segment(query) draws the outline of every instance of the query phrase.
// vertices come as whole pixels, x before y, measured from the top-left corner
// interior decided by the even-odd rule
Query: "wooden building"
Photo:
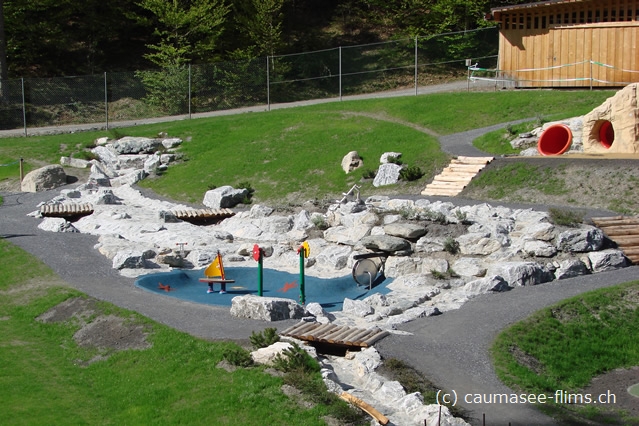
[[[518,87],[619,87],[639,81],[639,0],[551,0],[492,9],[489,17],[499,23],[500,29],[498,70],[501,77],[514,83]]]

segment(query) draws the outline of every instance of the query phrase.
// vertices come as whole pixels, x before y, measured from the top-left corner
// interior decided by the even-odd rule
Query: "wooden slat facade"
[[[492,9],[492,16],[500,23],[499,56],[498,68],[504,78],[515,80],[518,87],[618,87],[639,81],[639,0],[554,0]]]

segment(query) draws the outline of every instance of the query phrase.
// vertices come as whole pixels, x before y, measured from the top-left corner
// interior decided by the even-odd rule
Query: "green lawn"
[[[558,389],[577,392],[587,386],[594,377],[617,368],[624,368],[639,365],[639,311],[637,307],[639,300],[639,280],[610,288],[592,291],[563,301],[553,306],[543,309],[530,317],[511,326],[499,334],[491,349],[497,374],[504,383],[516,389],[529,393],[545,393],[551,396]],[[592,406],[581,410],[576,406],[559,406],[547,405],[552,414],[564,416],[597,416],[604,415]]]
[[[43,263],[0,238],[0,275],[4,278],[0,283],[0,392],[1,405],[0,425],[126,424],[131,425],[167,424],[236,425],[323,425],[322,417],[330,413],[327,406],[320,404],[310,409],[303,409],[281,392],[282,379],[273,377],[259,368],[239,369],[231,373],[216,367],[227,349],[237,347],[234,343],[209,342],[169,328],[132,312],[123,310],[105,303],[98,304],[106,313],[112,313],[144,326],[152,348],[141,350],[109,351],[109,359],[92,363],[86,362],[105,351],[77,346],[73,336],[80,326],[76,322],[44,323],[35,318],[66,299],[83,295],[67,287]]]

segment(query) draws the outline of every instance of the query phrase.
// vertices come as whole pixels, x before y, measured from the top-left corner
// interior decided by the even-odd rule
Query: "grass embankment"
[[[525,118],[548,117],[555,119],[584,114],[613,93],[608,91],[509,91],[477,93],[449,93],[407,97],[338,102],[267,112],[172,122],[119,129],[118,134],[136,136],[152,136],[162,132],[188,140],[180,150],[188,161],[174,165],[160,178],[146,180],[141,184],[178,201],[200,202],[204,193],[212,187],[248,183],[255,189],[255,200],[274,204],[313,199],[333,198],[346,191],[354,184],[363,184],[362,192],[369,195],[380,192],[418,193],[425,185],[448,161],[434,136],[424,133],[424,129],[443,135]],[[115,136],[105,132],[88,132],[69,135],[0,139],[0,163],[7,163],[22,157],[26,159],[25,170],[59,162],[61,155],[78,155],[99,136]],[[404,182],[394,187],[374,188],[370,180],[360,181],[364,173],[377,168],[380,155],[387,151],[401,151],[404,164],[421,168],[425,175],[418,182]],[[364,167],[348,175],[341,170],[340,163],[344,155],[355,149],[364,159]],[[0,168],[0,180],[19,175],[16,167]]]
[[[504,383],[515,389],[530,393],[553,395],[558,389],[577,394],[589,384],[594,377],[614,369],[639,365],[639,280],[610,288],[593,291],[561,302],[538,312],[527,319],[517,323],[505,330],[498,336],[491,349],[497,374]],[[618,413],[607,413],[601,405],[591,404],[587,405],[551,404],[549,399],[549,404],[537,406],[544,409],[567,424],[588,418],[600,421],[619,421]],[[623,419],[621,423],[629,424],[633,419]],[[634,424],[639,423],[639,419],[634,419]]]
[[[233,343],[209,342],[169,328],[129,311],[122,310],[106,303],[99,304],[102,311],[123,317],[144,327],[152,347],[141,350],[107,351],[80,346],[74,341],[74,334],[80,327],[78,321],[45,323],[35,319],[54,306],[71,297],[83,297],[79,293],[67,287],[42,263],[0,238],[0,276],[0,359],[0,398],[2,402],[0,424],[28,425],[37,424],[214,424],[239,425],[287,424],[324,425],[321,417],[330,414],[330,409],[323,405],[303,409],[281,392],[282,379],[267,374],[260,368],[239,369],[231,373],[216,367],[226,350],[235,347]],[[108,355],[108,359],[89,363],[96,355]]]

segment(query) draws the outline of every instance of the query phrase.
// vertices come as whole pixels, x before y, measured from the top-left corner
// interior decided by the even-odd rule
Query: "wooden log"
[[[608,237],[618,236],[639,235],[639,224],[635,225],[622,225],[606,227],[602,228],[602,230]]]
[[[359,329],[355,329],[350,333],[342,337],[342,342],[349,345],[352,345],[354,341],[361,340],[362,337],[367,335],[370,332],[367,330]]]
[[[313,334],[313,340],[320,340],[324,338],[324,336],[326,336],[334,332],[341,327],[338,326],[333,324],[327,324],[317,329]]]
[[[618,236],[620,237],[615,237],[613,240],[620,246],[627,245],[632,246],[639,245],[639,236]]]
[[[602,220],[599,218],[592,218],[593,221],[598,227],[603,228],[614,226],[625,225],[635,225],[639,224],[639,218],[621,218],[617,217],[617,218],[606,220]]]
[[[385,425],[389,423],[389,419],[373,407],[367,403],[360,399],[344,391],[340,396],[340,398],[346,401],[355,405],[373,417],[376,421],[382,425]]]
[[[294,336],[295,335],[299,335],[303,333],[307,330],[311,329],[314,327],[314,323],[310,323],[304,322],[293,326],[293,330],[287,330],[282,334]]]
[[[390,334],[388,331],[384,330],[380,330],[367,337],[361,342],[355,342],[361,346],[366,347],[372,346],[374,343]]]
[[[630,256],[639,255],[639,247],[635,246],[630,246],[632,247],[624,248],[623,251],[626,256]]]
[[[324,336],[322,340],[330,343],[334,343],[339,341],[352,330],[348,328],[344,328],[326,336]]]

